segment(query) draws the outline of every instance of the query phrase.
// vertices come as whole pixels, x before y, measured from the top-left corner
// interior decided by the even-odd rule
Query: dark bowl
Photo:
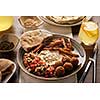
[[[19,38],[14,34],[9,33],[5,33],[5,34],[0,35],[0,43],[4,41],[6,41],[12,43],[13,43],[13,47],[11,49],[1,50],[0,51],[1,53],[8,52],[15,50],[19,42]]]

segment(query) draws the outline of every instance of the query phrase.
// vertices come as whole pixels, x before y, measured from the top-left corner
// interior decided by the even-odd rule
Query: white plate
[[[39,16],[43,21],[47,23],[53,25],[66,27],[65,26],[67,27],[72,26],[80,25],[82,21],[76,22],[78,23],[70,24],[63,24],[65,25],[54,23],[56,22],[50,21],[50,20],[45,17],[47,16]],[[93,17],[91,16],[86,16],[86,19],[89,20]]]
[[[12,61],[8,59],[0,59],[1,60],[9,60],[7,61],[12,62],[10,63],[14,65],[14,66],[12,70],[12,73],[7,76],[6,77],[3,81],[0,82],[3,83],[7,83],[13,75],[15,73],[16,69],[17,68],[15,63]]]

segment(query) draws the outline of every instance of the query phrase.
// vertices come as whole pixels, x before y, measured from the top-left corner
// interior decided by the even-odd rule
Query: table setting
[[[0,22],[0,34],[0,82],[3,83],[98,83],[100,82],[100,78],[99,73],[100,73],[99,58],[100,60],[99,53],[100,44],[99,41],[100,41],[99,36],[99,26],[100,20],[99,22],[100,17],[98,16],[0,16],[0,20],[3,22]],[[6,61],[10,61],[13,66],[13,68],[11,65],[6,63]]]

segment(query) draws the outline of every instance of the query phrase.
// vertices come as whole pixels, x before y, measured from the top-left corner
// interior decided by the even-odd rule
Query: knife
[[[92,58],[89,58],[89,61],[85,69],[85,70],[82,75],[79,81],[79,83],[83,83],[86,77],[86,75],[87,75],[93,61],[93,72],[92,79],[92,83],[95,83],[96,81],[96,66],[97,62],[96,64],[97,58],[98,47],[96,43],[93,51],[93,55],[94,54]]]

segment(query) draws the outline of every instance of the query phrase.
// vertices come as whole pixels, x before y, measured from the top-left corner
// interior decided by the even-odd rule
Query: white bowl
[[[0,42],[6,41],[11,42],[15,45],[14,46],[12,49],[4,50],[0,50],[0,52],[9,52],[15,50],[15,49],[17,46],[19,42],[19,38],[14,34],[9,33],[5,33],[5,34],[0,35]]]
[[[43,21],[38,16],[21,16],[21,17],[20,16],[18,20],[19,20],[19,22],[23,28],[28,30],[34,30],[34,29],[37,29],[39,26],[43,24]],[[29,27],[26,27],[24,23],[27,19],[33,19],[34,21],[37,20],[40,22],[32,26]],[[34,19],[36,19],[34,20]]]
[[[11,74],[8,74],[5,79],[2,80],[1,83],[7,83],[13,75],[15,73],[16,69],[17,68],[15,63],[12,61],[8,59],[2,58],[1,57],[0,61],[4,61],[5,62],[6,61],[7,63],[7,61],[12,64],[13,64],[13,66]]]

